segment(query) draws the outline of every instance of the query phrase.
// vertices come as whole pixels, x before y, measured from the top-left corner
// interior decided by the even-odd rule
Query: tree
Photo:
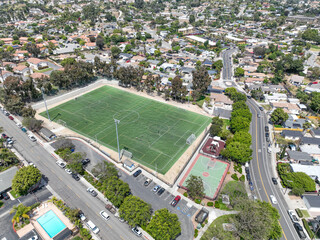
[[[245,72],[243,68],[239,67],[238,66],[235,70],[235,77],[243,77],[244,76],[244,72]]]
[[[320,67],[314,67],[310,69],[311,72],[310,77],[312,80],[316,80],[320,78]]]
[[[32,118],[35,116],[36,112],[36,110],[35,110],[30,106],[26,107],[25,106],[22,110],[22,117],[27,118],[29,117]]]
[[[121,206],[125,199],[130,193],[130,189],[128,184],[119,179],[118,177],[114,176],[113,176],[106,181],[106,189],[104,193],[106,197],[107,198],[111,201],[114,206],[119,207]]]
[[[101,35],[98,35],[96,39],[96,45],[101,51],[103,49],[105,40],[104,39]]]
[[[77,173],[81,175],[85,174],[84,173],[84,171],[82,163],[79,161],[72,161],[72,162],[67,164],[67,168],[69,168],[73,173]]]
[[[232,118],[230,122],[230,128],[232,133],[234,133],[240,131],[248,131],[250,126],[250,120],[248,118],[240,116],[239,116]]]
[[[266,53],[266,49],[267,48],[258,46],[254,48],[253,51],[256,56],[259,56],[264,57],[264,56]]]
[[[222,119],[218,116],[213,118],[212,119],[212,123],[210,129],[210,135],[213,136],[219,136],[222,130],[222,128],[224,124]]]
[[[212,67],[218,72],[219,74],[222,68],[223,68],[223,64],[222,60],[219,60],[215,61],[212,65]]]
[[[146,230],[155,240],[171,240],[176,238],[181,232],[181,228],[179,220],[177,215],[168,211],[169,210],[165,208],[156,211],[147,227]]]
[[[139,9],[142,9],[144,6],[144,0],[135,0],[134,3],[135,7]]]
[[[232,142],[227,145],[226,149],[223,150],[221,154],[226,158],[241,164],[245,164],[245,163],[250,161],[251,160],[252,150],[249,146],[243,143],[237,142]]]
[[[287,113],[285,113],[283,109],[279,108],[275,109],[271,115],[270,119],[274,125],[275,124],[282,125],[289,117]]]
[[[60,64],[64,67],[67,65],[72,65],[76,62],[75,58],[69,57],[64,59],[63,59]]]
[[[32,117],[28,117],[24,118],[22,122],[24,126],[25,126],[31,131],[37,131],[41,129],[42,127],[43,120],[42,122],[42,120],[38,120]]]
[[[117,58],[118,58],[118,57],[121,52],[121,50],[117,47],[115,46],[111,48],[111,51],[112,57]]]
[[[118,172],[114,165],[111,163],[104,161],[104,162],[96,164],[93,168],[92,170],[92,174],[97,178],[103,181],[106,180],[110,179],[112,177],[116,177],[118,176]]]
[[[10,214],[16,213],[15,214],[13,218],[12,221],[13,222],[19,223],[21,220],[28,219],[31,217],[27,214],[30,212],[31,208],[31,207],[24,206],[22,203],[17,206],[13,206],[12,210],[10,212]]]
[[[235,111],[241,109],[249,109],[245,101],[240,101],[233,103],[232,106],[233,111]]]
[[[42,175],[39,169],[38,169],[33,166],[26,166],[28,167],[23,167],[19,169],[17,173],[15,175],[12,181],[12,188],[13,190],[21,195],[26,195],[31,188],[32,187],[37,183],[39,182],[42,176]]]
[[[303,129],[306,130],[312,127],[312,125],[309,121],[305,121],[307,122],[303,123]]]
[[[208,87],[211,83],[211,79],[206,68],[203,66],[199,69],[197,70],[192,72],[193,80],[192,79],[193,87],[193,94],[195,98],[199,98],[200,96],[204,95],[207,90]]]
[[[251,122],[252,115],[249,109],[247,108],[245,109],[237,109],[232,111],[231,116],[231,121],[235,118],[240,117],[247,118],[249,123]]]
[[[130,226],[134,226],[138,225],[142,227],[145,227],[149,221],[151,217],[151,211],[152,213],[151,205],[145,202],[139,198],[131,195],[125,198],[123,204],[120,206],[119,211],[120,217],[127,221]]]
[[[189,23],[191,24],[195,22],[195,17],[192,13],[189,17]]]
[[[233,138],[232,139],[233,142],[237,142],[250,146],[252,142],[251,134],[249,132],[243,131],[239,131],[235,133]]]
[[[320,93],[316,92],[312,92],[311,95],[311,102],[310,106],[312,110],[316,111],[318,113],[320,109]]]
[[[40,54],[40,50],[35,43],[28,43],[26,46],[26,50],[35,57],[39,57],[37,56]]]
[[[204,189],[203,181],[201,177],[200,176],[190,175],[190,176],[186,182],[186,188],[188,189],[188,193],[191,198],[194,199],[201,199],[205,196]]]

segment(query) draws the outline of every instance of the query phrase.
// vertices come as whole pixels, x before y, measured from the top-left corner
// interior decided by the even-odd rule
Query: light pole
[[[48,110],[46,102],[44,95],[44,91],[42,90],[44,90],[42,86],[41,89],[42,95],[46,109],[47,115],[50,122],[51,122],[50,116]]]
[[[119,161],[120,163],[120,151],[119,142],[118,131],[117,126],[120,122],[120,120],[114,119],[116,128],[117,142],[118,151]]]

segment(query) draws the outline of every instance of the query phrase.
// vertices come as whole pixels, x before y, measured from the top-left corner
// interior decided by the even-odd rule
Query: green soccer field
[[[100,144],[117,151],[117,146],[116,131],[114,119],[120,120],[118,127],[120,149],[128,149],[133,155],[133,159],[138,162],[163,174],[165,174],[179,158],[189,146],[186,142],[187,138],[192,134],[198,136],[209,125],[211,118],[139,96],[109,86],[105,86],[62,104],[49,110],[50,117],[53,121],[61,123],[65,122],[67,127],[95,141],[98,140]],[[47,118],[46,112],[40,114]]]

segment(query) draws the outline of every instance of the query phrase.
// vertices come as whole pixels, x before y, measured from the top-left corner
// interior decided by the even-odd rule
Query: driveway
[[[121,175],[120,178],[129,184],[132,194],[139,197],[143,200],[152,205],[153,211],[160,209],[165,208],[169,209],[169,211],[177,214],[179,218],[181,225],[181,235],[176,239],[183,240],[193,239],[193,227],[191,219],[196,212],[197,208],[193,206],[187,206],[187,202],[182,199],[175,208],[170,205],[175,196],[168,192],[167,190],[160,196],[153,192],[153,189],[156,184],[152,181],[146,188],[143,184],[146,179],[142,172],[136,179],[131,175],[129,175],[122,171],[120,171]],[[72,139],[72,142],[75,146],[75,152],[85,152],[87,156],[92,162],[87,166],[87,170],[91,170],[93,166],[106,160],[105,157],[94,150],[88,145],[79,140]],[[54,147],[54,144],[51,145]]]

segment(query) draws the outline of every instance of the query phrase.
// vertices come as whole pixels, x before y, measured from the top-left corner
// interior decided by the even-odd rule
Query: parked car
[[[7,144],[8,144],[12,145],[14,142],[11,138],[7,138],[6,142],[7,140]]]
[[[152,181],[153,180],[149,178],[148,177],[144,183],[144,186],[148,186]]]
[[[172,206],[175,207],[177,205],[181,198],[182,197],[178,195],[178,196],[175,197],[171,203]]]
[[[107,204],[106,203],[105,208],[113,214],[116,214],[117,211],[116,210],[111,204]]]
[[[288,213],[293,223],[299,223],[299,219],[298,219],[297,215],[296,215],[294,210],[288,210]]]
[[[22,126],[21,130],[26,133],[27,131],[27,129],[23,127]]]
[[[157,192],[161,187],[158,185],[156,185],[153,189],[154,192]]]
[[[79,214],[79,218],[82,220],[80,221],[85,221],[86,219],[86,217],[82,211],[80,209]]]
[[[159,196],[163,194],[165,190],[164,188],[160,188],[157,193]]]
[[[86,225],[94,232],[92,233],[96,233],[95,234],[99,233],[100,230],[99,229],[90,219],[87,223],[86,221]]]
[[[64,168],[65,168],[66,164],[65,163],[61,161],[57,161],[56,163],[59,167]]]
[[[270,142],[270,138],[268,137],[266,137],[266,141],[269,142]]]
[[[301,240],[302,239],[306,239],[306,236],[301,225],[298,223],[294,223],[294,226]]]
[[[72,173],[72,172],[69,168],[65,168],[65,172],[71,175]]]
[[[260,106],[259,108],[261,112],[262,110],[263,112],[264,108]]]
[[[98,195],[96,191],[92,188],[88,188],[87,191],[88,192],[94,197],[96,197]]]
[[[267,126],[265,126],[265,131],[268,132],[269,132],[269,127]]]
[[[22,124],[18,123],[16,123],[16,126],[21,129],[22,128]]]
[[[1,136],[3,137],[1,138],[7,139],[9,137],[4,133],[3,132]]]
[[[268,132],[266,132],[265,135],[266,139],[267,138],[270,136]]]
[[[262,116],[259,114],[257,114],[257,117],[260,118]]]
[[[83,166],[86,165],[90,163],[90,159],[86,158],[85,160],[84,158],[81,162]]]
[[[14,118],[10,115],[7,117],[11,120],[14,120]]]
[[[79,179],[81,178],[77,175],[79,174],[74,173],[70,174],[72,175],[72,179],[73,178],[77,181],[81,180]]]
[[[142,236],[142,232],[136,227],[132,228],[132,231],[136,236],[141,237]]]
[[[8,200],[10,198],[8,194],[6,193],[8,192],[4,192],[2,193],[2,197],[4,200]]]
[[[275,185],[279,184],[278,183],[276,178],[274,177],[272,177],[272,181],[274,184]]]
[[[10,113],[6,111],[4,112],[7,117],[8,115],[9,117]]]
[[[102,210],[101,212],[100,210],[100,215],[103,219],[107,221],[108,219],[109,221],[110,217],[106,212]]]
[[[277,200],[274,195],[270,195],[271,202],[274,204],[278,204]]]
[[[28,138],[33,142],[37,141],[37,140],[31,133],[30,135],[29,133]]]
[[[135,177],[139,176],[142,172],[142,170],[138,169],[140,170],[135,171],[133,175]]]

